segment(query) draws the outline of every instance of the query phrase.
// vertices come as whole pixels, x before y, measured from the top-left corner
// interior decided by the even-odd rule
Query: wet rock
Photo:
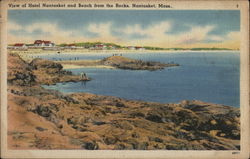
[[[117,106],[115,107],[125,107],[125,105],[123,103],[119,102],[118,101],[115,105]]]
[[[149,145],[148,142],[141,142],[140,144],[139,142],[137,149],[142,150],[147,150]]]
[[[87,142],[83,144],[82,147],[83,148],[87,149],[88,150],[98,150],[99,148],[98,144],[95,142]]]
[[[152,121],[152,122],[161,123],[163,122],[162,119],[163,118],[158,115],[154,114],[148,114],[146,117],[146,119]]]
[[[36,107],[35,112],[40,115],[44,117],[49,117],[50,116],[52,112],[51,111],[48,107],[44,107],[40,105]]]
[[[46,128],[38,127],[35,128],[40,131],[43,131],[48,130]]]
[[[161,138],[157,137],[148,137],[149,139],[149,141],[153,141],[161,143],[163,143],[163,140]]]
[[[134,138],[139,138],[140,136],[138,133],[134,132],[134,134],[133,132],[131,136]]]
[[[132,146],[132,149],[139,149],[141,145],[140,145],[138,141],[133,139],[130,139],[125,142],[129,144]]]
[[[63,69],[61,68],[63,68],[61,64],[56,63],[52,61],[39,58],[35,58],[37,59],[32,60],[30,64],[34,69],[45,69],[49,71],[51,71],[51,69],[52,69],[59,71]]]
[[[127,130],[132,130],[133,129],[133,125],[131,124],[127,121],[115,121],[111,124],[113,125],[118,128],[119,128]]]
[[[108,145],[114,144],[118,141],[117,138],[110,136],[104,138],[104,142]]]
[[[121,69],[138,70],[148,70],[152,71],[162,69],[164,69],[164,67],[168,67],[179,66],[179,64],[170,63],[166,64],[161,63],[159,62],[147,61],[137,60],[121,56],[112,56],[110,57],[104,58],[104,59],[100,61],[100,64],[111,66]]]
[[[130,149],[132,148],[129,148],[123,144],[116,144],[115,147],[116,150],[121,150]]]
[[[100,121],[94,121],[93,124],[96,125],[102,125],[106,124],[106,122]]]
[[[35,84],[36,76],[32,74],[32,73],[29,68],[30,67],[27,67],[25,62],[23,62],[23,66],[19,66],[23,68],[21,69],[12,69],[8,67],[8,72],[7,81],[9,84],[23,86],[31,86]],[[15,65],[15,64],[20,61],[18,60],[17,60],[11,65]]]
[[[129,115],[134,118],[136,117],[140,117],[144,118],[145,116],[145,114],[140,112],[133,112]]]

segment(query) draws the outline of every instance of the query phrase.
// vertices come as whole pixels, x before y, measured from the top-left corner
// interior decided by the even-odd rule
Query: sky
[[[238,49],[240,45],[240,10],[8,10],[8,22],[7,26],[8,32],[8,44],[19,43],[32,43],[36,40],[49,40],[58,44],[63,43],[86,42],[113,42],[121,45],[134,46],[151,46],[168,48],[171,47],[185,47],[189,48],[196,47],[220,47],[225,48]]]

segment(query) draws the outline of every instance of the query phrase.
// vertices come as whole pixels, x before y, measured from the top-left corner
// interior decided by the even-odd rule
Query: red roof
[[[26,44],[22,43],[17,43],[13,46],[21,47]]]
[[[42,42],[42,40],[37,40],[33,43],[36,44],[41,44]]]
[[[102,44],[97,44],[96,47],[104,47],[104,45]]]
[[[46,44],[50,44],[52,42],[50,41],[38,40],[37,40],[33,43],[36,44],[42,44],[42,43]]]
[[[46,44],[50,44],[52,42],[50,41],[42,41]]]

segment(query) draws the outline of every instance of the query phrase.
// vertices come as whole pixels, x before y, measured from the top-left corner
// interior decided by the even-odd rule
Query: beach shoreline
[[[30,49],[28,50],[9,50],[10,53],[22,53],[29,54],[52,53],[69,53],[76,54],[81,53],[79,54],[95,53],[120,53],[118,54],[123,53],[170,53],[187,52],[224,52],[238,52],[241,50],[97,50],[79,49],[74,49],[56,50],[50,50],[34,49]]]
[[[138,60],[125,57],[116,55],[115,55],[99,60],[72,60],[58,61],[54,61],[54,62],[62,65],[65,69],[84,68],[100,68],[117,69],[138,70],[149,70],[153,71],[156,70],[163,69],[166,67],[180,66],[178,65],[180,64],[168,63],[162,63],[158,62],[146,61]]]
[[[117,69],[114,67],[110,66],[100,65],[86,66],[82,65],[82,66],[74,64],[62,64],[64,70],[65,69],[72,69],[87,68],[96,68],[111,69]]]
[[[59,54],[58,51],[52,50],[32,49],[28,50],[8,50],[8,54],[14,53],[12,54],[17,54],[23,59],[28,62],[33,60],[35,58],[40,58],[36,56],[39,55],[44,56],[45,54],[50,55],[56,54],[61,55],[67,54],[68,55],[90,55],[107,54],[111,54],[116,55],[116,54],[120,55],[127,54],[136,54],[159,53],[171,54],[182,53],[199,53],[203,52],[216,53],[221,52],[219,53],[224,53],[233,52],[238,53],[241,51],[239,50],[201,50],[197,51],[191,50],[88,50],[84,49],[74,50],[66,49],[68,50],[62,50]],[[67,66],[65,67],[69,67],[71,66]]]

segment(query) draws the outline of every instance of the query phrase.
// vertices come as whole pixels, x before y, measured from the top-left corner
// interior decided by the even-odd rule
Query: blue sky
[[[8,34],[10,43],[23,41],[26,42],[30,42],[36,39],[46,38],[46,40],[51,40],[57,43],[63,42],[94,41],[101,41],[114,42],[126,45],[130,45],[134,44],[139,45],[151,45],[165,47],[172,47],[215,46],[226,46],[232,43],[239,45],[240,17],[240,10],[9,10],[8,15]]]

